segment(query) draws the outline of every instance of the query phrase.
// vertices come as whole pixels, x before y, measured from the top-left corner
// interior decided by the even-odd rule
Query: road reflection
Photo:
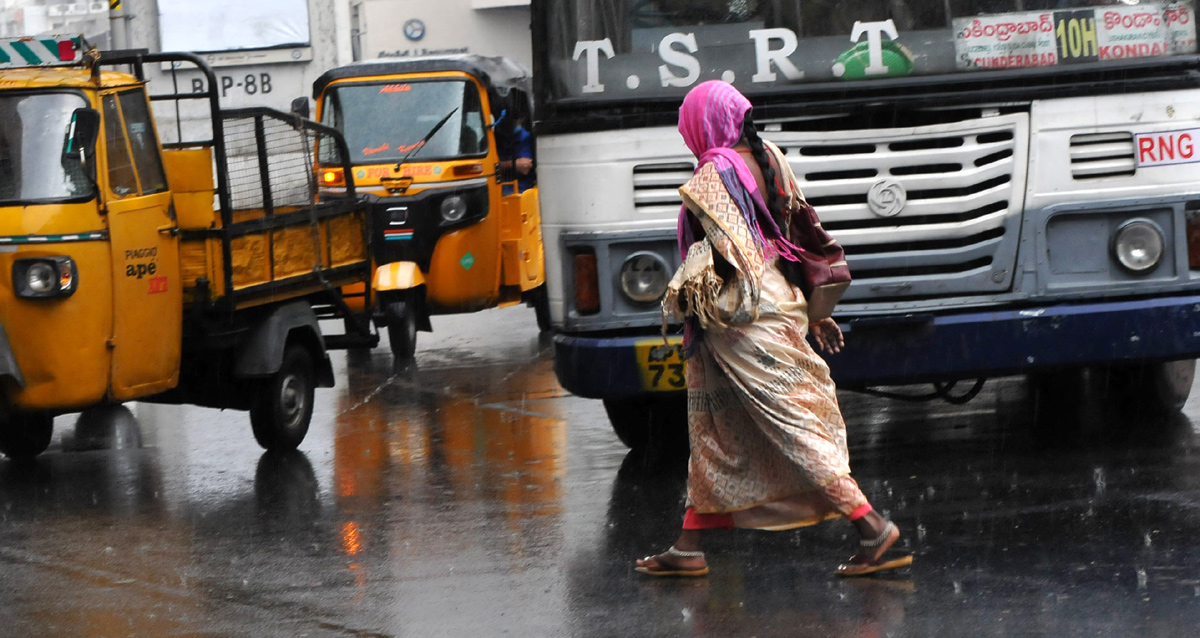
[[[402,557],[408,556],[423,570],[419,560],[439,556],[519,565],[530,553],[544,551],[546,539],[562,526],[561,480],[565,474],[566,428],[551,399],[561,395],[548,360],[536,358],[518,366],[481,363],[475,368],[412,367],[396,372],[383,360],[355,361],[347,369],[347,390],[338,397],[335,424],[333,479],[342,552],[362,596],[373,581],[395,578],[410,567]]]
[[[1200,526],[1200,457],[1193,420],[1181,416],[1160,427],[1136,414],[1107,414],[1133,422],[1132,436],[1117,442],[1049,441],[1030,423],[1037,406],[1021,380],[997,380],[968,405],[912,404],[844,394],[854,474],[876,507],[896,519],[918,561],[910,571],[866,581],[838,581],[831,570],[853,550],[854,535],[843,521],[786,533],[715,532],[705,542],[713,572],[707,580],[653,580],[632,572],[633,558],[665,549],[676,536],[683,511],[686,457],[628,455],[610,430],[599,403],[565,396],[555,381],[549,352],[521,315],[494,315],[497,326],[470,338],[441,330],[444,341],[419,355],[417,367],[396,371],[384,349],[336,360],[339,386],[318,394],[316,421],[300,452],[261,453],[242,413],[146,404],[73,423],[63,418],[55,446],[32,464],[0,464],[0,634],[53,636],[266,635],[386,636],[391,635],[669,636],[1108,635],[1163,635],[1200,622],[1192,531]],[[1186,414],[1200,415],[1200,392]]]

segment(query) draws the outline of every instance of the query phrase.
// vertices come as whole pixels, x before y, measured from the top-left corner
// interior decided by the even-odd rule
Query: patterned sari
[[[786,529],[812,524],[835,516],[847,516],[868,503],[850,474],[844,424],[827,366],[807,342],[807,306],[801,291],[786,280],[775,262],[788,257],[786,241],[780,242],[755,183],[737,171],[740,158],[710,151],[724,137],[726,151],[740,136],[741,122],[750,104],[729,85],[698,87],[702,97],[682,106],[680,128],[695,153],[700,146],[701,166],[680,191],[684,201],[680,224],[684,261],[671,282],[664,300],[664,313],[688,317],[690,354],[687,365],[689,435],[691,446],[688,481],[688,511],[684,528],[727,527]],[[737,128],[697,141],[695,118]],[[682,229],[692,226],[688,216],[697,221],[704,234],[698,240]],[[717,256],[732,267],[718,273]]]

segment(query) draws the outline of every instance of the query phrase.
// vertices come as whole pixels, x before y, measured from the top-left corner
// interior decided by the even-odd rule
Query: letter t
[[[888,67],[882,63],[882,41],[881,34],[886,34],[893,40],[898,38],[898,32],[892,19],[881,22],[855,22],[850,40],[857,43],[865,32],[868,38],[869,65],[864,69],[865,75],[887,75]]]
[[[614,57],[615,53],[610,39],[606,38],[602,40],[584,41],[577,42],[573,55],[573,60],[579,60],[581,55],[586,53],[586,83],[582,88],[582,93],[601,93],[606,89],[599,79],[599,60],[597,52],[603,52],[608,59]]]

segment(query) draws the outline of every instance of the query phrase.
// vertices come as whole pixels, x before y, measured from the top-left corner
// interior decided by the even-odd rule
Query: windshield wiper
[[[444,117],[425,135],[423,139],[419,142],[398,162],[393,170],[398,173],[401,169],[402,165],[408,161],[410,157],[422,148],[448,121],[460,108],[456,107]]]

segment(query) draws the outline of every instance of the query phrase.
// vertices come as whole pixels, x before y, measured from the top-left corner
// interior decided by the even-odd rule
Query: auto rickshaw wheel
[[[417,335],[417,308],[412,299],[404,299],[387,303],[384,308],[385,322],[387,328],[389,341],[393,356],[398,361],[406,361],[414,358]]]
[[[46,450],[50,444],[53,432],[53,417],[49,413],[36,412],[32,413],[10,413],[0,425],[0,452],[12,459],[27,459],[35,457]]]
[[[313,410],[315,379],[314,365],[312,355],[306,347],[293,343],[286,347],[280,369],[266,381],[250,411],[250,419],[254,436],[258,443],[267,450],[294,450],[303,440],[309,427]]]
[[[535,311],[536,321],[540,332],[547,332],[552,329],[548,295],[545,283],[530,292],[532,305]]]

